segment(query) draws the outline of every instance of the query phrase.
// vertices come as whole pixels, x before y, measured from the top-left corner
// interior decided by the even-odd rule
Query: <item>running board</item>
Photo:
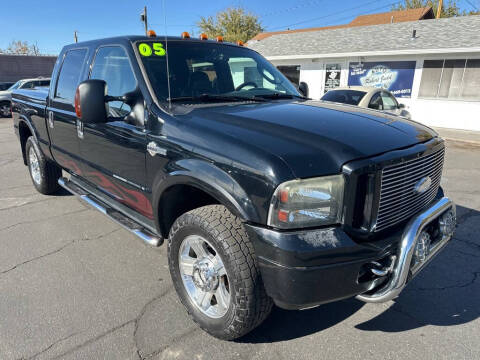
[[[96,209],[127,230],[138,237],[146,243],[153,246],[159,246],[163,244],[163,238],[157,235],[155,235],[133,220],[120,212],[110,207],[99,200],[71,181],[63,177],[58,180],[58,184],[84,202]]]

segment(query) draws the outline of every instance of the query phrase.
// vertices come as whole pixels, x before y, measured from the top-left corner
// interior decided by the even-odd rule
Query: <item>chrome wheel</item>
[[[36,184],[40,185],[41,183],[41,177],[39,161],[34,149],[32,145],[29,150],[29,162],[31,174],[32,178]]]
[[[203,313],[209,317],[214,318],[221,318],[227,313],[231,299],[231,294],[228,277],[224,264],[219,254],[213,246],[203,237],[196,235],[190,235],[183,240],[179,252],[179,268],[183,284],[192,303]]]

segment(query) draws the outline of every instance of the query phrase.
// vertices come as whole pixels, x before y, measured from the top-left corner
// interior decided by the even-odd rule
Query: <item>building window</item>
[[[433,98],[446,99],[469,100],[480,100],[480,59],[450,59],[446,60],[425,60],[424,63],[419,93],[419,98]]]
[[[300,81],[300,66],[298,65],[294,65],[292,66],[277,66],[278,70],[283,73],[283,75],[287,77],[289,81],[293,83],[294,85],[298,86]]]

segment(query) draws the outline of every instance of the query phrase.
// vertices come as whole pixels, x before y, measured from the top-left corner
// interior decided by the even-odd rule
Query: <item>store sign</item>
[[[326,73],[324,91],[325,93],[329,90],[336,88],[340,86],[341,66],[340,64],[326,64]]]
[[[349,63],[349,72],[348,85],[353,86],[365,86],[379,88],[384,88],[390,91],[395,97],[411,97],[416,61],[389,61],[381,62]]]

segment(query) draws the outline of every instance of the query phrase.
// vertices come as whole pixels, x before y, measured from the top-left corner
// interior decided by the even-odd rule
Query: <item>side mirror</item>
[[[406,106],[404,105],[406,104],[400,103],[399,102],[398,109],[405,109]]]
[[[298,89],[301,94],[305,97],[308,97],[308,91],[309,93],[308,86],[305,82],[300,82]]]
[[[75,96],[75,111],[78,118],[85,123],[107,123],[108,105],[106,101],[107,85],[105,81],[101,80],[87,80],[79,84]]]

